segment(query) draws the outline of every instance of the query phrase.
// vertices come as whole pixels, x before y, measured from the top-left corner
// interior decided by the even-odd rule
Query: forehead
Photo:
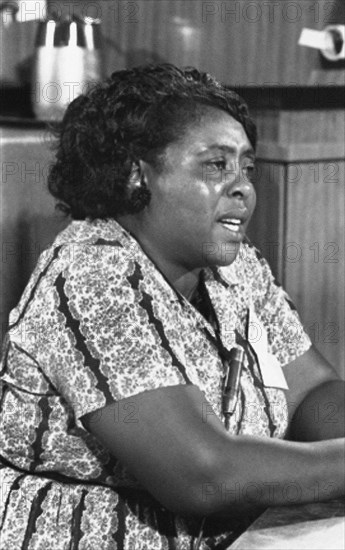
[[[247,135],[241,123],[236,120],[230,115],[224,111],[210,107],[206,107],[204,112],[198,120],[188,125],[178,141],[168,146],[167,151],[177,154],[183,152],[198,155],[216,149],[227,151],[253,151]]]

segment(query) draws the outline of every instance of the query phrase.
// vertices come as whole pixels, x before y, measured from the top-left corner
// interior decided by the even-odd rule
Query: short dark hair
[[[180,69],[170,64],[140,66],[132,69],[114,72],[104,83],[96,85],[70,103],[56,133],[58,138],[55,164],[51,168],[48,178],[48,187],[52,195],[59,200],[58,207],[75,219],[114,218],[121,214],[138,212],[144,207],[139,196],[128,196],[127,183],[134,163],[144,160],[158,168],[162,167],[165,147],[181,138],[191,123],[202,116],[205,105],[225,111],[242,125],[254,150],[256,145],[256,127],[249,115],[247,105],[237,94],[218,82],[210,75],[191,68]]]

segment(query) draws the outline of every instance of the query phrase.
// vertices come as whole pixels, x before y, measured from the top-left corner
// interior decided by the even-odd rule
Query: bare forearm
[[[261,506],[288,505],[306,502],[324,501],[345,495],[345,463],[344,459],[345,441],[340,439],[313,443],[298,443],[267,439],[267,440],[249,437],[238,437],[236,443],[231,443],[231,461],[220,463],[218,472],[214,473],[214,478],[202,484],[199,489],[205,512],[211,514],[217,512],[222,515],[226,512],[244,512]]]
[[[297,409],[292,419],[289,434],[289,439],[297,441],[317,441],[341,437],[345,437],[345,382],[341,380],[333,380],[325,383],[312,390],[304,399]]]
[[[327,499],[345,495],[344,480],[344,439],[335,439],[325,442],[302,443],[268,438],[230,435],[214,413],[204,417],[205,405],[210,408],[203,393],[195,385],[167,387],[141,393],[107,406],[82,418],[84,425],[110,451],[163,506],[182,516],[195,516],[232,514],[267,505],[288,505],[293,503]],[[121,421],[119,413],[114,416],[114,410],[126,410],[129,405],[137,414],[134,422]]]

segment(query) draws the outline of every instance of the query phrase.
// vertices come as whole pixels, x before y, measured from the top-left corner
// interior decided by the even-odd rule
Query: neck
[[[192,269],[175,262],[164,255],[152,245],[150,240],[146,238],[145,232],[139,230],[136,223],[133,223],[133,218],[125,216],[117,219],[120,224],[135,237],[144,251],[148,256],[156,265],[173,287],[188,300],[191,299],[197,286],[198,286],[201,267]]]
[[[172,281],[169,278],[169,281],[174,287],[177,290],[188,300],[190,301],[197,287],[199,282],[199,278],[201,269],[190,272],[188,272]]]
[[[137,239],[144,251],[164,275],[171,285],[174,288],[188,300],[192,298],[194,292],[198,285],[200,273],[202,268],[201,267],[192,269],[177,262],[171,260],[164,255],[161,254],[152,246],[150,242],[146,242],[145,239]]]

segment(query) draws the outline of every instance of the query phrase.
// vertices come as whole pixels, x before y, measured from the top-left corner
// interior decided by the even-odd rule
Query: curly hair
[[[132,69],[115,72],[103,83],[95,86],[70,103],[56,133],[58,138],[55,164],[51,168],[48,178],[48,189],[59,202],[58,207],[75,219],[113,218],[122,214],[140,212],[149,201],[150,193],[143,184],[129,196],[127,187],[133,164],[139,166],[139,160],[145,160],[161,171],[164,166],[164,151],[168,145],[181,139],[189,125],[202,117],[205,105],[226,111],[236,120],[241,123],[254,149],[256,144],[256,127],[249,115],[247,106],[237,94],[218,82],[210,75],[191,68],[180,69],[170,64],[140,66]]]

